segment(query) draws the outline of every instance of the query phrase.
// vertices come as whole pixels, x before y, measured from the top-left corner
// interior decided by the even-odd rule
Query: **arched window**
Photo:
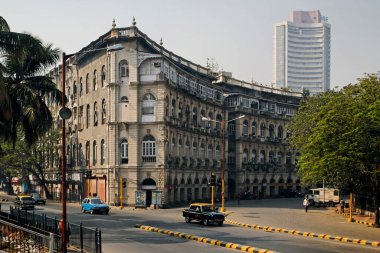
[[[193,142],[192,155],[195,160],[197,157],[197,142]]]
[[[82,145],[80,142],[78,149],[78,165],[82,166],[85,165],[83,159],[84,156],[83,151]]]
[[[73,97],[75,101],[77,98],[77,85],[75,81],[74,80],[73,89]]]
[[[282,164],[283,162],[283,155],[281,151],[279,151],[277,155],[277,158],[278,164]]]
[[[120,76],[121,78],[125,77],[129,77],[129,71],[128,62],[126,60],[122,60],[121,62],[120,60],[119,66]]]
[[[147,135],[143,138],[142,147],[142,162],[156,162],[156,143],[155,138],[151,135]]]
[[[100,149],[101,153],[101,164],[103,165],[105,161],[105,142],[103,138],[101,141],[101,151]]]
[[[93,73],[93,90],[95,91],[97,88],[97,73],[96,68]]]
[[[128,142],[125,138],[124,141],[123,139],[120,145],[121,162],[123,164],[128,164]]]
[[[185,114],[186,114],[185,118],[186,116],[185,122],[186,120],[186,127],[187,127],[189,126],[191,121],[190,118],[190,109],[189,105],[186,105]]]
[[[183,113],[183,106],[182,102],[179,102],[178,105],[178,118],[181,122],[182,121]]]
[[[80,98],[83,94],[83,85],[82,81],[83,83],[82,77],[80,77],[79,92],[79,94]]]
[[[186,155],[186,157],[189,161],[190,155],[190,143],[188,139],[186,142],[185,150],[186,149],[185,151]]]
[[[206,126],[206,121],[202,120],[203,117],[206,117],[206,114],[204,110],[201,110],[201,114],[199,118],[200,122],[199,125],[203,128],[207,127]]]
[[[86,166],[90,166],[90,142],[88,142],[90,141],[86,142],[86,152],[85,156],[86,160]]]
[[[252,122],[252,130],[251,128],[252,132],[252,136],[256,136],[257,134],[257,124],[254,120],[254,122]]]
[[[265,137],[265,127],[266,127],[264,123],[262,123],[260,127],[260,137]]]
[[[274,152],[273,151],[269,151],[269,163],[274,163],[275,162],[274,157]]]
[[[192,125],[195,127],[197,127],[197,120],[198,114],[197,109],[195,106],[193,109],[192,121]]]
[[[248,136],[248,120],[244,120],[243,124],[243,128],[242,131],[243,129],[242,134],[244,136]]]
[[[86,128],[88,128],[90,123],[90,105],[87,105],[86,110]]]
[[[207,121],[206,124],[207,122],[207,127],[211,129],[213,128],[213,121],[210,121],[213,120],[214,120],[213,115],[213,113],[211,112],[209,112],[208,117],[208,118],[212,120]]]
[[[200,159],[204,160],[205,150],[205,146],[203,140],[200,146],[200,156],[199,154],[200,158]]]
[[[260,153],[260,156],[259,160],[260,158],[260,162],[261,164],[265,163],[265,152],[263,149]]]
[[[66,150],[66,163],[72,165],[71,162],[72,155],[71,150],[71,149],[70,145],[67,145]]]
[[[104,98],[102,101],[102,106],[101,104],[102,110],[101,108],[102,112],[101,113],[102,119],[101,123],[104,124],[105,124],[106,120],[106,102]]]
[[[283,127],[280,125],[278,128],[278,138],[281,139],[283,138]]]
[[[85,86],[85,91],[87,95],[89,92],[89,74],[86,75]]]
[[[290,165],[291,163],[292,165],[292,156],[291,152],[287,152],[286,157],[286,164]]]
[[[96,141],[93,141],[93,165],[96,165],[97,161],[97,145]]]
[[[104,64],[101,69],[101,87],[103,88],[105,84],[106,78],[106,72]]]
[[[169,116],[169,99],[167,95],[165,98],[165,116]]]
[[[272,140],[273,139],[275,135],[274,132],[274,127],[271,123],[271,125],[269,125],[269,136]]]
[[[256,150],[252,150],[251,158],[251,162],[254,163],[258,162],[257,161],[257,157]]]
[[[95,102],[94,105],[94,126],[97,126],[98,124],[98,113],[97,102]]]
[[[171,147],[171,153],[172,157],[175,157],[176,153],[176,149],[175,144],[176,146],[176,141],[174,137],[172,138]]]
[[[219,113],[216,117],[216,130],[219,131],[221,130],[221,124],[222,120],[223,120],[221,115]]]
[[[213,159],[213,146],[214,145],[210,144],[208,146],[208,159],[211,160]]]
[[[175,111],[176,105],[176,100],[174,99],[172,99],[171,108],[171,116],[174,118],[176,118],[176,109]]]
[[[181,160],[183,156],[182,139],[179,139],[178,144],[178,155]]]
[[[155,120],[155,116],[156,98],[150,93],[148,93],[143,96],[142,109],[142,121],[145,122],[151,122]]]
[[[243,159],[243,163],[247,163],[248,161],[248,149],[244,149],[243,154],[243,158],[242,156]]]
[[[216,148],[216,157],[218,161],[222,161],[221,160],[222,153],[220,145],[217,145]]]

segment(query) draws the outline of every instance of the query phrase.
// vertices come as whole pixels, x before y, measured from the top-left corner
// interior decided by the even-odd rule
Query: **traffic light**
[[[122,183],[122,188],[126,188],[127,183],[128,182],[124,181]]]
[[[87,170],[86,169],[85,174],[87,178],[91,178],[92,176],[92,170]]]
[[[210,186],[215,186],[216,184],[216,176],[213,172],[211,175],[210,182]]]

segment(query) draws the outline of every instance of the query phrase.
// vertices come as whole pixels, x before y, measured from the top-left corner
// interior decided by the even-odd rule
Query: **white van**
[[[307,194],[307,198],[309,199],[310,203],[310,205],[320,206],[324,206],[326,205],[330,206],[334,206],[339,203],[340,199],[339,191],[338,189],[330,188],[316,188],[314,189],[310,189]]]

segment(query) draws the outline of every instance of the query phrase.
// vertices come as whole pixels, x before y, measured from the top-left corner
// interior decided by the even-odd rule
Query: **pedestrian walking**
[[[341,213],[343,214],[344,213],[345,203],[345,202],[342,198],[340,202]]]
[[[308,210],[310,203],[308,199],[309,198],[305,198],[303,202],[303,206],[305,207],[305,212],[308,212]]]

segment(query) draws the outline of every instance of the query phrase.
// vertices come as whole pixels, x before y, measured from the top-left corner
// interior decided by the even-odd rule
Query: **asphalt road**
[[[67,209],[69,222],[81,223],[85,226],[101,228],[102,232],[103,252],[111,252],[177,252],[238,252],[238,251],[184,239],[133,228],[135,224],[142,224],[203,237],[282,252],[370,252],[380,252],[380,247],[376,247],[346,243],[315,238],[310,238],[280,233],[274,233],[244,228],[226,223],[222,227],[216,226],[204,226],[196,222],[186,224],[182,216],[182,208],[172,209],[148,210],[127,208],[122,210],[112,208],[109,215],[94,215],[81,213],[79,204],[69,204]],[[227,218],[243,223],[253,224],[298,230],[306,232],[312,232],[370,240],[380,241],[380,229],[372,228],[359,224],[346,222],[346,218],[334,214],[332,210],[312,208],[308,213],[304,212],[301,205],[302,199],[270,199],[272,200],[241,201],[239,206],[236,202],[227,202],[227,211],[234,212]],[[47,206],[38,206],[35,212],[43,212],[51,216],[60,216],[60,203],[48,203]]]

